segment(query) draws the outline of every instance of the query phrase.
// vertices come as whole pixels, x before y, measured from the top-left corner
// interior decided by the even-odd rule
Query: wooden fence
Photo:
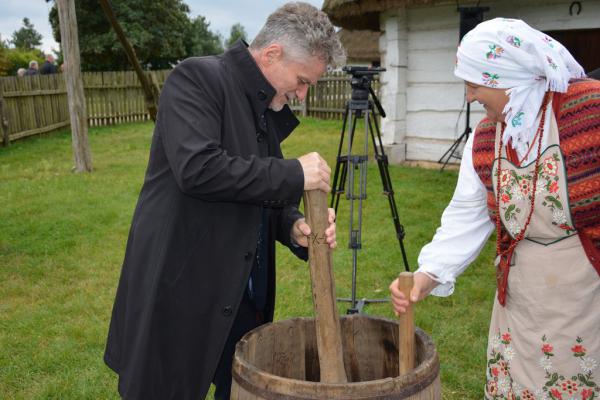
[[[6,145],[10,141],[59,129],[68,126],[70,122],[65,84],[62,74],[20,77],[0,77],[0,137]],[[131,70],[117,72],[86,72],[82,74],[86,100],[87,116],[89,126],[103,126],[124,122],[148,120],[149,116],[145,107],[143,92],[136,75]],[[331,72],[321,78],[315,86],[311,87],[305,103],[293,102],[292,109],[300,115],[326,119],[341,119],[346,102],[350,99],[351,92],[348,75],[342,72]],[[150,71],[161,88],[171,70]],[[377,80],[372,84],[377,93],[380,85]]]

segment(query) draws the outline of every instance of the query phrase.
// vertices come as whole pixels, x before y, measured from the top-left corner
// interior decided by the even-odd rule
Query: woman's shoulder
[[[555,112],[558,111],[558,118],[569,116],[581,113],[579,112],[598,114],[600,113],[600,81],[587,78],[583,78],[570,81],[568,92],[555,94],[555,101],[557,101]]]
[[[587,78],[583,78],[570,81],[569,86],[567,93],[563,94],[567,98],[575,98],[589,96],[596,96],[600,95],[600,81],[598,80]]]

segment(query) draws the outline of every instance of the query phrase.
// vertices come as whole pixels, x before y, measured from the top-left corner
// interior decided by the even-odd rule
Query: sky
[[[219,32],[226,39],[229,35],[231,26],[238,22],[245,27],[249,41],[257,34],[268,15],[281,5],[289,0],[183,0],[191,9],[190,16],[195,18],[198,14],[205,16],[210,23],[210,29],[215,32]],[[54,49],[58,49],[58,44],[54,41],[48,17],[52,2],[48,3],[44,0],[0,0],[0,36],[3,41],[12,38],[12,33],[22,27],[22,21],[24,17],[29,18],[35,29],[43,36],[41,48],[47,53]],[[324,0],[303,0],[320,8]],[[98,12],[102,12],[99,5]]]

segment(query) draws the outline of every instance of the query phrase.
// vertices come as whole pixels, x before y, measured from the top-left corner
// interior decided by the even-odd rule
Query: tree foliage
[[[159,1],[139,0],[122,0],[112,2],[112,6],[118,20],[143,67],[151,69],[169,68],[185,58],[192,56],[200,56],[218,54],[223,51],[223,36],[210,30],[210,22],[203,16],[199,15],[193,19],[189,15],[189,8],[184,0],[163,0]],[[98,4],[97,0],[75,0],[77,18],[82,70],[127,70],[132,68],[112,28]],[[60,33],[57,9],[55,3],[51,9],[49,17],[55,40],[60,43]],[[233,43],[239,38],[246,40],[247,35],[243,26],[239,23],[232,26],[229,42]]]
[[[223,46],[222,44],[223,40],[220,34],[211,32],[209,28],[210,22],[203,16],[198,16],[192,20],[188,37],[189,41],[187,47],[189,55],[194,56],[199,56],[219,54],[223,52]]]
[[[239,23],[237,23],[232,26],[230,31],[230,35],[226,42],[226,47],[229,48],[233,44],[239,39],[244,39],[242,40],[247,41],[247,34],[244,27]]]
[[[0,76],[5,76],[16,75],[17,70],[20,68],[28,68],[30,61],[35,60],[41,64],[44,60],[44,55],[40,49],[27,49],[14,47],[14,48],[9,47],[9,43],[0,37]]]
[[[33,25],[28,18],[23,18],[23,27],[13,33],[11,42],[14,46],[16,48],[28,50],[32,50],[36,48],[41,45],[42,35],[36,31]]]
[[[181,0],[163,0],[159,1],[137,0],[121,0],[112,4],[116,16],[126,36],[134,48],[137,56],[143,67],[153,69],[169,68],[184,58],[194,55],[214,54],[220,51],[220,37],[209,31],[207,21],[202,17],[191,20],[189,16],[189,7]],[[126,70],[131,68],[122,46],[96,0],[75,0],[77,18],[82,70]],[[50,12],[50,20],[56,42],[61,42],[57,9],[55,3]]]

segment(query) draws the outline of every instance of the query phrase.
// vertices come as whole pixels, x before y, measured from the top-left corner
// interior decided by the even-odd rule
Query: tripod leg
[[[400,247],[404,265],[406,271],[409,271],[409,265],[403,241],[405,236],[405,231],[403,226],[400,222],[400,219],[395,200],[391,179],[389,172],[389,163],[383,147],[379,128],[375,114],[372,120],[373,124],[371,124],[371,119],[367,119],[368,125],[373,143],[375,156],[378,166],[383,188],[383,192],[388,199],[393,221]],[[375,139],[375,133],[377,137],[377,142]],[[376,148],[379,143],[379,150]],[[372,128],[374,124],[375,129]]]
[[[340,142],[338,146],[338,150],[337,155],[335,159],[335,171],[333,175],[333,179],[331,195],[331,202],[330,207],[335,208],[335,212],[337,213],[337,209],[340,197],[340,194],[344,192],[344,181],[343,177],[339,182],[340,174],[344,176],[344,171],[343,171],[345,163],[342,154],[342,146],[344,143],[344,134],[346,130],[347,119],[349,115],[349,107],[347,103],[344,112],[342,126],[342,130],[340,134]]]
[[[366,191],[367,165],[368,157],[366,153],[360,155],[356,155],[352,153],[354,135],[359,114],[358,112],[353,114],[352,126],[348,145],[347,166],[345,171],[348,175],[347,198],[350,202],[349,207],[349,234],[349,247],[352,251],[352,285],[351,306],[350,310],[356,310],[356,287],[357,261],[358,251],[361,247],[362,213],[363,201],[366,197]],[[365,143],[364,152],[368,152],[368,128],[365,122]],[[355,216],[355,208],[357,208],[356,212],[357,216]]]
[[[339,165],[339,181],[337,181],[337,188],[335,183],[334,185],[335,197],[332,197],[331,205],[334,209],[337,216],[337,212],[339,203],[340,195],[345,192],[345,187],[348,170],[350,167],[350,157],[352,153],[352,149],[355,129],[357,121],[357,115],[350,110],[348,116],[348,120],[352,120],[352,124],[350,129],[347,155],[343,156],[339,155],[336,164],[336,174],[338,169],[338,163]],[[338,151],[341,152],[341,144]],[[338,179],[334,175],[334,180]],[[345,195],[348,199],[349,194]]]
[[[461,135],[444,154],[438,161],[438,162],[442,162],[442,161],[445,157],[445,161],[443,161],[443,164],[440,170],[441,171],[445,170],[444,169],[447,165],[451,158],[456,158],[461,159],[455,155],[455,153],[458,148],[463,140],[464,139],[468,138],[468,135],[470,131],[465,130]]]
[[[440,172],[444,170],[448,163],[451,158],[456,158],[461,159],[461,157],[455,155],[455,152],[464,138],[465,141],[467,141],[470,133],[471,133],[470,122],[470,103],[467,102],[466,113],[466,120],[465,129],[461,135],[453,144],[444,154],[437,162],[440,163],[446,158],[440,170]]]
[[[349,106],[347,103],[345,109],[343,116],[343,122],[338,149],[335,169],[332,186],[331,199],[330,207],[335,209],[337,215],[340,194],[344,193],[344,186],[346,175],[347,161],[347,157],[340,156],[341,154],[344,138],[348,118],[352,118],[352,115],[349,110]]]

